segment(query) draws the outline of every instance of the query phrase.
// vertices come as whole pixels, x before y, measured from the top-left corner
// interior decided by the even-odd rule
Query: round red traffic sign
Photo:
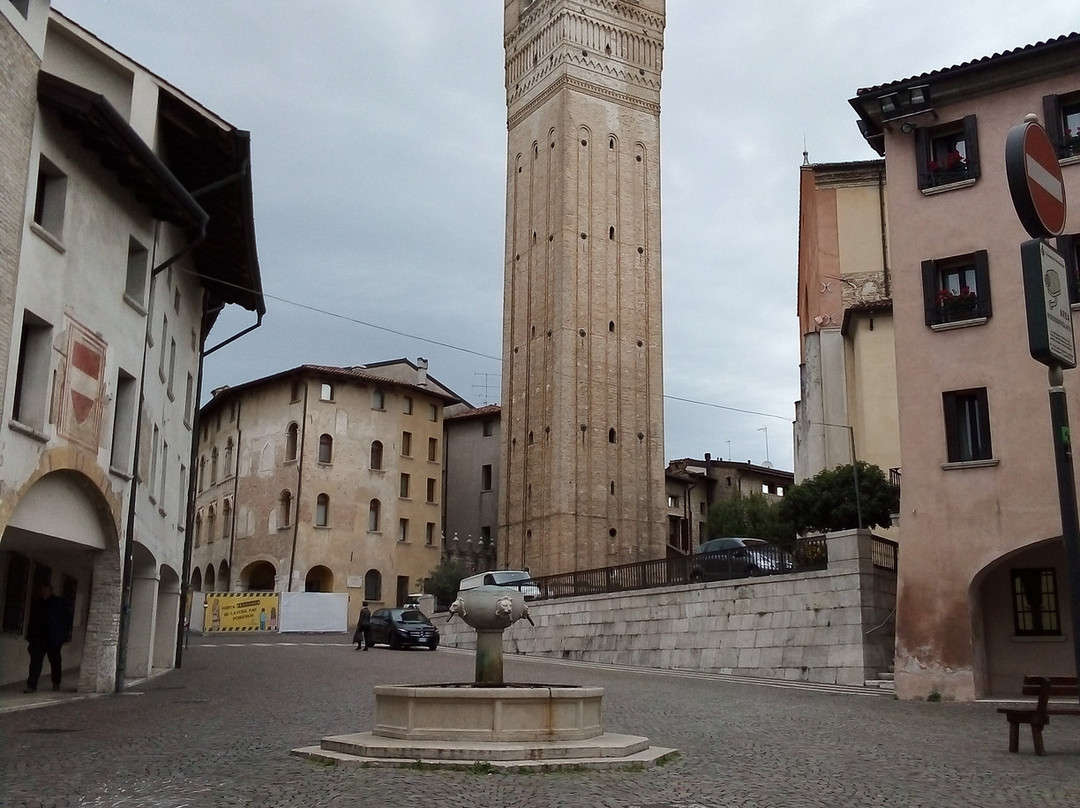
[[[1016,211],[1024,228],[1034,239],[1060,235],[1064,232],[1066,217],[1065,188],[1061,169],[1055,148],[1041,125],[1032,119],[1011,128],[1008,134],[1005,147],[1005,159],[1008,184]]]

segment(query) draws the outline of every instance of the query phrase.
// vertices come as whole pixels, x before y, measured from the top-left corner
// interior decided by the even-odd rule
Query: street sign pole
[[[1060,366],[1052,365],[1048,367],[1049,401],[1063,540],[1066,556],[1067,573],[1070,596],[1070,611],[1073,630],[1074,661],[1078,675],[1080,673],[1080,592],[1080,527],[1075,490],[1075,481],[1066,395],[1063,384],[1063,374]]]

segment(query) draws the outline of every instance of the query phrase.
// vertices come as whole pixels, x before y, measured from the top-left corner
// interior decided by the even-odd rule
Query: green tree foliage
[[[751,537],[760,538],[773,542],[782,542],[791,541],[794,537],[794,529],[782,518],[777,504],[767,498],[762,493],[754,492],[746,496],[737,496],[726,498],[712,506],[708,515],[707,527],[710,538],[723,537]]]
[[[853,467],[848,464],[822,471],[817,475],[789,488],[780,504],[780,515],[800,533],[837,531],[858,527]],[[859,497],[864,528],[887,527],[891,524],[891,516],[894,506],[894,494],[883,471],[877,466],[858,461]]]
[[[459,582],[471,573],[458,561],[443,558],[440,562],[423,581],[424,593],[434,595],[437,610],[442,611],[447,610],[457,595]]]

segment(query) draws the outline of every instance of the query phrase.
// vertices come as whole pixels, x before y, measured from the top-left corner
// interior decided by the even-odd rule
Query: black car
[[[371,640],[373,644],[388,644],[391,649],[406,648],[416,645],[423,645],[432,650],[437,650],[440,637],[438,630],[423,613],[416,609],[406,608],[385,608],[374,611],[371,620]]]
[[[691,580],[735,578],[788,572],[793,568],[790,556],[779,547],[761,539],[751,538],[728,537],[709,540],[701,544],[694,555],[691,571]]]

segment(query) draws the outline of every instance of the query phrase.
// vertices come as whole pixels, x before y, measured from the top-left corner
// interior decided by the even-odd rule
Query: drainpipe
[[[147,315],[140,375],[140,382],[132,465],[132,476],[129,487],[129,498],[126,525],[122,571],[121,604],[118,627],[117,660],[113,692],[123,693],[130,628],[130,616],[133,576],[133,555],[137,497],[139,486],[139,460],[143,418],[146,363],[153,323]],[[150,275],[150,308],[152,312],[157,277],[172,264],[189,254],[206,239],[208,215],[203,212],[196,235],[182,249],[152,269]],[[161,226],[160,220],[155,227],[154,251],[156,255]],[[184,579],[181,578],[181,608],[183,606]],[[180,609],[182,625],[183,608]]]
[[[881,247],[882,257],[884,295],[891,299],[891,276],[888,259],[888,244],[886,222],[885,179],[884,169],[880,168],[878,172],[878,185]]]
[[[302,476],[304,453],[304,446],[306,439],[308,392],[309,385],[304,384],[304,400],[301,429],[298,438],[297,476],[297,492],[292,514],[293,524],[293,531],[289,570],[286,591],[291,593],[298,537],[300,503],[302,490]]]

